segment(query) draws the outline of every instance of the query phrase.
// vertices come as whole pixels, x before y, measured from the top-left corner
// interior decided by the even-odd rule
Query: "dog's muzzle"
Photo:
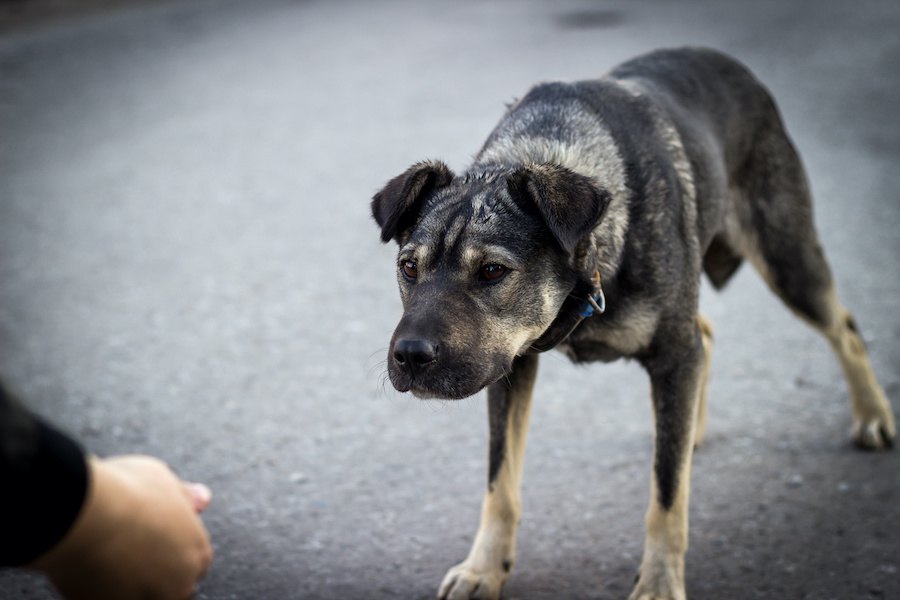
[[[451,347],[438,344],[428,337],[412,333],[397,337],[392,343],[388,357],[388,372],[391,383],[399,392],[411,392],[420,399],[440,398],[445,399],[459,399],[473,395],[506,373],[509,369],[503,358],[491,354],[476,357],[467,347],[465,352],[454,351]]]

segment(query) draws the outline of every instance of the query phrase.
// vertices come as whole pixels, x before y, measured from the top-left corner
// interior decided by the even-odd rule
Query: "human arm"
[[[197,514],[205,508],[211,498],[206,487],[183,483],[161,460],[145,456],[124,456],[105,459],[89,458],[90,485],[84,508],[67,535],[54,547],[29,566],[45,572],[66,599],[121,600],[150,598],[185,600],[191,596],[198,581],[210,566],[212,550],[208,536]]]

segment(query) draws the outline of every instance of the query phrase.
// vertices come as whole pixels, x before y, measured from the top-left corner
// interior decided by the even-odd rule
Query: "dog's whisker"
[[[383,359],[370,366],[367,371],[367,375],[371,376],[377,371],[383,371],[387,374],[387,359]]]

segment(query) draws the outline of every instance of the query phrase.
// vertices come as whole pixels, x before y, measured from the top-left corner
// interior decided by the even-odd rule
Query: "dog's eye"
[[[502,278],[508,271],[507,267],[499,264],[486,264],[481,267],[479,274],[480,279],[484,281],[496,281]]]
[[[403,260],[400,264],[401,270],[405,278],[409,280],[413,280],[417,279],[417,263],[412,260]]]

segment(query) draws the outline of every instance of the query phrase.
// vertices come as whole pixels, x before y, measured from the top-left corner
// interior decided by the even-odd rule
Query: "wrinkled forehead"
[[[539,228],[535,218],[526,214],[514,203],[503,185],[493,185],[488,181],[453,185],[437,194],[427,203],[410,238],[400,251],[414,251],[422,262],[457,261],[462,260],[466,262],[488,258],[492,260],[504,260],[508,263],[525,260],[533,245],[534,236],[538,234]]]

